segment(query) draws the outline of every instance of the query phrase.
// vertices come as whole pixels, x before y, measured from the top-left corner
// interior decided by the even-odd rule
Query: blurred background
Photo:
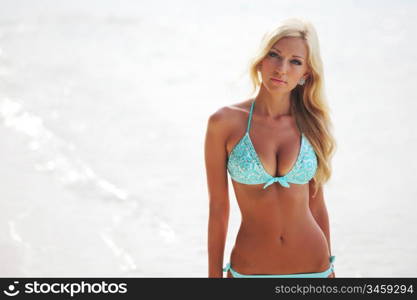
[[[60,1],[0,0],[0,276],[96,277],[207,277],[207,240],[208,198],[204,165],[203,145],[208,116],[221,107],[242,101],[248,97],[250,90],[249,78],[245,72],[247,64],[265,32],[287,17],[300,16],[312,21],[318,32],[325,71],[326,90],[338,146],[333,162],[333,177],[324,189],[330,220],[332,252],[336,256],[335,269],[336,277],[415,277],[417,273],[416,207],[417,193],[417,133],[415,80],[417,68],[415,35],[417,6],[415,1],[311,1],[306,0],[264,1],[136,1],[130,0]],[[240,213],[230,184],[231,210],[225,257],[227,263],[240,223]]]

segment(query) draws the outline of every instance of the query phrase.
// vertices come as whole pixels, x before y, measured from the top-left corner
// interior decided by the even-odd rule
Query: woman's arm
[[[225,119],[224,108],[209,116],[205,140],[205,161],[209,201],[208,238],[208,277],[212,277],[223,278],[223,262],[225,245],[229,218],[229,200],[228,191],[227,170],[226,165],[227,161]]]
[[[309,204],[310,210],[314,218],[319,226],[323,232],[326,238],[328,244],[329,252],[329,258],[331,254],[330,232],[329,219],[327,209],[325,204],[323,192],[323,188],[319,187],[316,191],[314,184],[314,180],[311,180],[309,184]],[[329,277],[335,277],[334,271]]]
[[[319,226],[322,230],[327,240],[329,250],[331,255],[330,231],[329,224],[329,219],[327,209],[325,204],[323,192],[323,188],[321,187],[316,190],[314,184],[313,179],[309,183],[309,204],[310,210],[314,218]]]

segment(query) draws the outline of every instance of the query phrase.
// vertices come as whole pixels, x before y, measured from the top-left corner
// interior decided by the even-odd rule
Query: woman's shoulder
[[[219,126],[228,127],[232,126],[237,123],[241,123],[242,120],[246,120],[248,114],[250,110],[250,106],[253,99],[248,99],[243,101],[230,104],[231,105],[224,106],[219,108],[210,115],[209,119],[209,123],[213,123],[213,126]]]
[[[242,127],[244,127],[247,121],[248,113],[249,115],[251,100],[245,100],[240,102],[235,103],[225,106],[219,108],[211,114],[209,118],[208,123],[207,131],[209,135],[215,136],[221,139],[227,143],[228,139],[236,132],[241,131]]]

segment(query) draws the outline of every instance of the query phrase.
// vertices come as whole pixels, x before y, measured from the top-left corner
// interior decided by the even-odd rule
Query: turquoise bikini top
[[[255,99],[251,105],[246,133],[234,147],[228,157],[227,168],[230,175],[233,180],[244,184],[261,184],[265,183],[263,189],[276,182],[278,182],[283,186],[288,188],[290,187],[289,183],[302,184],[308,183],[313,178],[317,168],[317,158],[313,148],[306,137],[301,132],[301,144],[296,162],[290,171],[286,175],[278,177],[274,177],[267,173],[262,164],[252,143],[249,133],[253,109],[255,103]]]

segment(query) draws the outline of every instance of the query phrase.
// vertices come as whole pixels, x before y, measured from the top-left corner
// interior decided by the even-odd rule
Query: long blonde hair
[[[332,171],[331,159],[336,149],[336,142],[332,134],[333,125],[331,121],[325,93],[324,82],[323,64],[321,58],[318,36],[312,23],[305,19],[293,17],[281,21],[278,26],[264,35],[259,48],[249,64],[249,73],[253,88],[253,94],[261,87],[261,82],[258,65],[268,53],[274,44],[282,38],[287,37],[298,37],[304,40],[308,49],[307,64],[310,70],[310,74],[303,86],[297,85],[291,92],[291,111],[301,132],[303,132],[310,142],[316,153],[318,160],[318,166],[317,171],[314,177],[314,181],[316,190],[330,179]]]

